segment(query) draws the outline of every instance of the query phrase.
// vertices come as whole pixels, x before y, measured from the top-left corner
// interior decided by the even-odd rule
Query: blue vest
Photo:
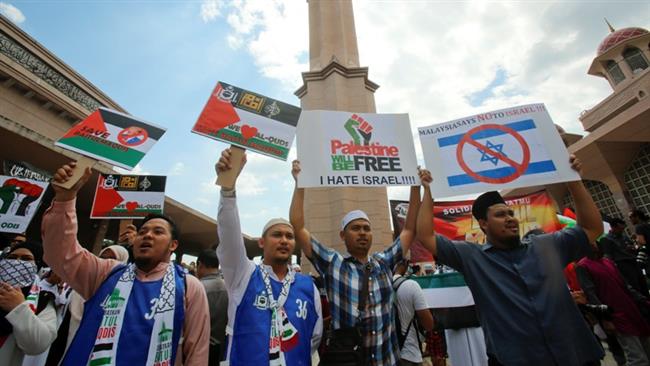
[[[236,312],[229,360],[231,366],[244,365],[268,365],[271,321],[271,311],[268,307],[266,289],[259,266],[257,266],[251,277],[241,302],[238,306]],[[311,365],[311,340],[314,328],[318,318],[314,302],[314,285],[311,277],[301,274],[296,274],[284,306],[285,311],[290,322],[296,329],[298,333],[297,345],[283,353],[288,366]],[[271,279],[271,285],[275,300],[279,297],[282,285],[280,282]]]
[[[118,349],[116,356],[115,365],[146,365],[151,334],[154,323],[154,318],[147,320],[144,315],[151,312],[151,300],[159,297],[163,279],[157,281],[147,282],[140,281],[136,278],[125,310],[124,319],[120,336],[116,341]],[[84,313],[78,330],[67,352],[61,365],[70,366],[86,365],[94,346],[97,333],[104,314],[101,304],[112,292],[120,277],[127,267],[119,264],[108,276],[95,293],[84,305]],[[176,272],[176,286],[175,293],[176,297],[172,343],[172,349],[171,366],[174,362],[184,321],[185,273],[180,266],[174,265]]]

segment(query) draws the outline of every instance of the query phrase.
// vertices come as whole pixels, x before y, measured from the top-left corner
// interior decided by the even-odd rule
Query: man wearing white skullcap
[[[361,334],[357,345],[364,353],[357,356],[363,360],[357,364],[378,366],[397,365],[399,361],[399,354],[396,325],[392,308],[393,291],[392,282],[393,277],[392,270],[396,264],[402,260],[415,236],[415,221],[420,202],[419,186],[411,187],[410,202],[404,228],[393,244],[383,251],[369,254],[373,241],[371,222],[366,213],[360,210],[351,211],[344,216],[341,222],[340,238],[345,244],[348,253],[342,254],[316,240],[304,226],[304,188],[297,188],[297,177],[300,172],[300,161],[293,161],[292,174],[296,183],[290,211],[290,220],[296,234],[296,240],[304,253],[323,278],[330,305],[334,335],[329,339],[330,349],[337,341],[349,339],[349,334]],[[338,355],[327,352],[321,356],[321,365],[334,365],[341,361]]]
[[[277,218],[269,220],[264,227],[258,245],[263,251],[262,264],[256,265],[247,258],[241,230],[235,194],[234,185],[232,190],[222,187],[218,215],[218,227],[219,243],[217,251],[229,297],[227,334],[228,342],[226,357],[229,365],[268,365],[279,366],[310,365],[312,352],[319,346],[322,332],[322,321],[320,295],[311,277],[298,273],[291,264],[291,260],[295,245],[294,229],[287,219]],[[230,149],[225,149],[216,166],[218,175],[232,169],[232,157]],[[245,165],[246,158],[243,154],[241,166]]]

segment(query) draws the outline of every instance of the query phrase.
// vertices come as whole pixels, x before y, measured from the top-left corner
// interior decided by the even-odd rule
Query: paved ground
[[[608,352],[607,350],[605,359],[601,362],[601,366],[617,366],[617,365],[609,351]],[[429,358],[428,358],[424,360],[423,365],[424,366],[432,366],[432,365]],[[447,361],[446,366],[454,366],[448,361]],[[457,365],[460,366],[467,366],[465,365]]]

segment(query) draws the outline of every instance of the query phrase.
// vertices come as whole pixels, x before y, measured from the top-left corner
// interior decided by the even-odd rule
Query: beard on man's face
[[[520,245],[520,240],[519,236],[512,236],[504,239],[502,242],[507,248],[515,248]]]
[[[140,256],[139,250],[134,250],[133,257],[134,262],[138,268],[151,266],[153,264],[157,265],[161,262],[165,262],[169,257],[170,254],[164,254],[159,257],[145,256]],[[170,241],[165,249],[164,253],[169,253],[170,247],[171,249],[172,242]]]

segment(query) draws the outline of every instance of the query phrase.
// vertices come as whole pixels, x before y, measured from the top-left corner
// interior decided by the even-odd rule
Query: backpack
[[[402,276],[393,281],[393,288],[395,295],[395,299],[393,303],[393,311],[395,315],[396,324],[397,330],[397,334],[399,349],[402,350],[405,343],[407,337],[412,327],[416,328],[415,329],[416,336],[418,340],[418,344],[421,344],[420,339],[420,328],[417,321],[417,314],[414,313],[413,317],[407,327],[406,331],[402,334],[402,322],[399,316],[398,301],[397,292],[399,287],[409,278]]]

